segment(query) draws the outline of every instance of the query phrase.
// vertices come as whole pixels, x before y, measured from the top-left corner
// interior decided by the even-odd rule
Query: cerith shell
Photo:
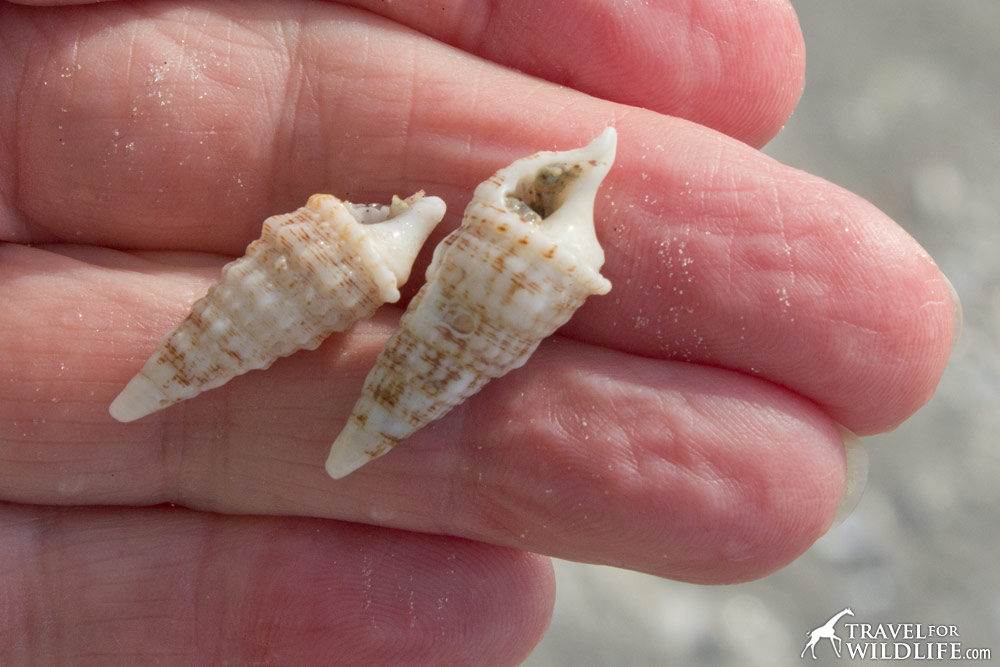
[[[357,320],[368,317],[383,303],[399,299],[399,286],[406,281],[418,251],[445,211],[444,201],[419,192],[404,200],[395,197],[389,206],[351,204],[331,195],[313,194],[304,208],[265,220],[261,238],[250,244],[244,256],[224,266],[220,279],[172,332],[167,334],[149,360],[112,403],[109,411],[118,421],[129,422],[216,387],[249,370],[267,368],[278,358],[300,349],[315,349],[331,332],[344,330]]]
[[[615,159],[616,133],[610,126],[586,147],[562,152],[543,152],[514,162],[478,186],[460,224],[435,250],[425,284],[407,308],[398,329],[381,351],[345,426],[333,444],[325,467],[331,476],[338,479],[390,450],[393,446],[479,391],[488,381],[523,365],[539,344],[572,316],[590,294],[606,294],[612,285],[599,273],[605,256],[595,234],[593,212],[596,192]]]

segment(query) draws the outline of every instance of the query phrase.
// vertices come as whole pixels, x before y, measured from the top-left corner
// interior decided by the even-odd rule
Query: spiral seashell
[[[269,367],[276,359],[302,349],[315,349],[330,333],[347,329],[354,321],[371,316],[382,303],[399,300],[398,287],[407,280],[413,262],[424,241],[443,216],[446,206],[441,199],[419,192],[404,200],[394,197],[390,206],[356,205],[327,194],[312,195],[305,206],[292,213],[270,217],[263,223],[262,237],[249,245],[244,256],[224,266],[220,281],[193,305],[190,315],[165,337],[151,358],[110,405],[110,414],[119,421],[129,422],[216,387],[245,372]]]
[[[344,429],[333,444],[325,468],[332,478],[341,478],[378,456],[480,390],[488,381],[523,365],[542,341],[570,318],[590,294],[606,294],[612,285],[599,273],[605,257],[595,235],[593,211],[596,192],[614,161],[617,134],[610,126],[588,146],[564,152],[544,152],[516,161],[477,187],[459,228],[437,246],[425,283],[404,314],[398,329],[381,352]]]

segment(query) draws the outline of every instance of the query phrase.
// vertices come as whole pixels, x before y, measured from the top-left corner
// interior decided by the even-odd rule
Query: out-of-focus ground
[[[864,439],[872,456],[867,492],[853,515],[789,567],[761,581],[728,587],[697,587],[615,569],[557,562],[558,598],[550,632],[525,664],[531,667],[611,665],[769,666],[863,662],[836,659],[826,639],[815,648],[819,660],[799,659],[810,630],[825,623],[836,611],[851,605],[857,622],[956,625],[963,647],[991,647],[994,661],[1000,662],[1000,0],[803,0],[795,2],[807,43],[807,84],[801,103],[785,129],[764,151],[781,161],[819,175],[866,197],[895,219],[927,248],[961,294],[965,317],[962,337],[933,401],[893,433]]]

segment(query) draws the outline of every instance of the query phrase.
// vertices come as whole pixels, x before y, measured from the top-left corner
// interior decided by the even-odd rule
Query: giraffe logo
[[[854,616],[854,612],[848,607],[838,612],[823,625],[811,631],[806,633],[810,637],[799,658],[804,658],[805,652],[810,651],[812,659],[816,660],[815,649],[816,644],[823,638],[828,638],[837,657],[841,658],[841,649],[842,641],[836,634],[835,625],[843,616],[847,615]]]

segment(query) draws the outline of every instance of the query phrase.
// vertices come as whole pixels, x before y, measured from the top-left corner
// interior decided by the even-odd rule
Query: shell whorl
[[[405,200],[395,197],[389,206],[351,204],[330,195],[312,195],[305,206],[291,213],[269,217],[264,223],[261,237],[249,245],[244,256],[224,266],[220,280],[193,307],[189,315],[164,338],[155,352],[109,407],[111,415],[119,421],[131,421],[216,387],[249,370],[267,368],[278,358],[302,349],[315,349],[330,333],[347,329],[353,322],[370,316],[382,303],[396,301],[420,247],[445,212],[444,201],[419,192]]]
[[[616,133],[610,127],[586,147],[569,151],[540,153],[514,162],[477,187],[459,228],[441,242],[428,269],[427,280],[402,317],[399,328],[380,353],[345,428],[333,444],[325,469],[339,479],[387,450],[480,390],[488,381],[523,365],[539,343],[566,322],[591,294],[607,294],[611,285],[599,272],[605,258],[594,231],[593,208],[597,190],[615,158]]]

